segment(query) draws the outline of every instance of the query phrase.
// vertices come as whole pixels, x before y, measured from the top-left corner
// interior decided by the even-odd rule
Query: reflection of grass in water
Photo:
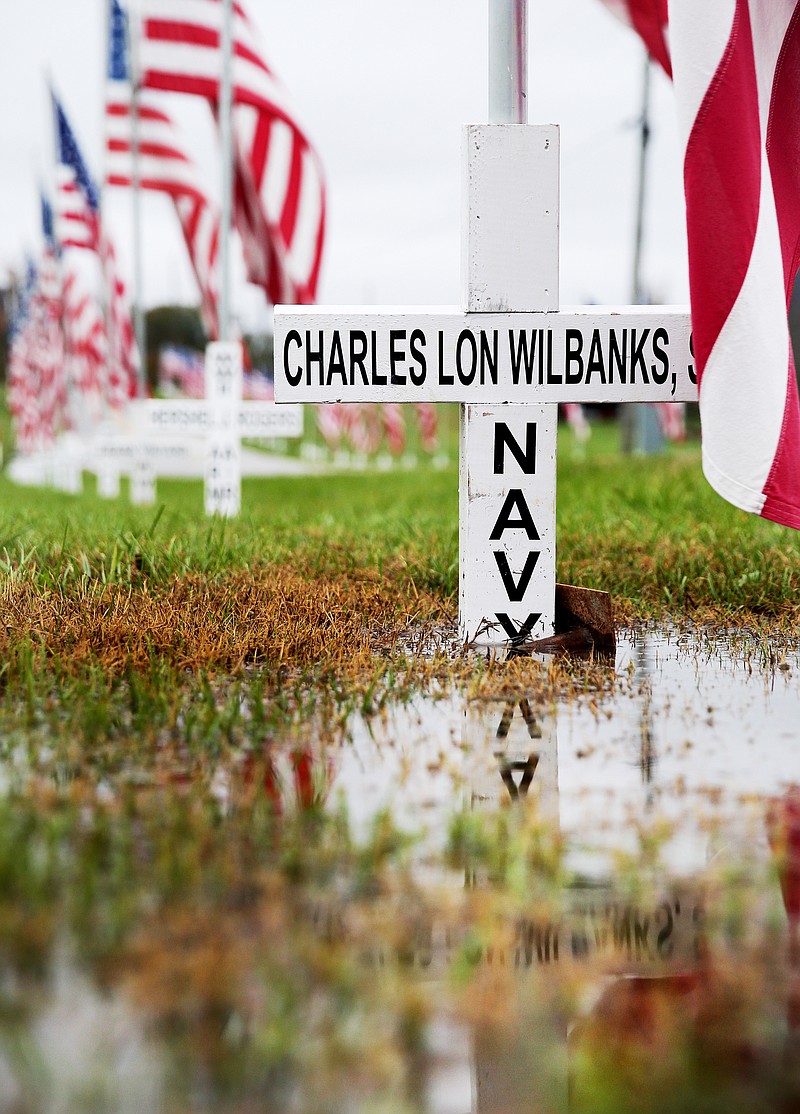
[[[555,1109],[559,1074],[570,1063],[576,1095],[590,1096],[589,1109],[624,1109],[625,1086],[642,1099],[636,1073],[655,1055],[649,1078],[669,1087],[669,1104],[647,1109],[738,1110],[742,1055],[752,1049],[757,1096],[789,1086],[776,1057],[782,1048],[780,992],[772,982],[783,970],[784,932],[759,913],[764,877],[716,869],[692,885],[704,897],[705,933],[691,970],[700,987],[689,1010],[669,1011],[656,989],[654,1003],[604,998],[595,1012],[585,1014],[586,994],[625,967],[637,939],[626,910],[658,907],[660,846],[668,831],[641,829],[641,853],[621,863],[614,887],[592,893],[594,920],[575,910],[561,840],[530,805],[456,816],[448,854],[453,886],[421,889],[411,867],[414,845],[382,814],[363,844],[353,842],[346,815],[324,798],[341,712],[334,700],[298,712],[256,702],[253,680],[231,688],[186,678],[177,702],[175,677],[154,665],[150,675],[131,674],[127,684],[108,680],[103,712],[83,710],[84,697],[101,688],[99,675],[68,679],[63,701],[56,690],[28,705],[22,729],[8,694],[2,720],[8,791],[0,803],[0,948],[7,977],[3,995],[5,1040],[19,1043],[46,1004],[51,965],[66,937],[77,969],[89,970],[97,985],[135,1005],[144,1026],[167,1050],[168,1109],[184,1109],[200,1079],[215,1109],[289,1108],[293,1095],[301,1110],[381,1109],[424,1110],[425,1020],[441,1009],[474,1028],[479,1052],[510,1085],[503,1093],[513,1112]],[[574,951],[576,924],[582,933],[605,932],[606,947]],[[290,755],[280,784],[276,747],[288,734]],[[158,704],[158,692],[169,682],[174,696]],[[634,1082],[619,1077],[628,1063]]]

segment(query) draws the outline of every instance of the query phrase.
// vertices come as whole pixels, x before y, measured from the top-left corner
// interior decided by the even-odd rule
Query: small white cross
[[[201,400],[150,400],[132,404],[135,420],[143,437],[158,450],[158,443],[186,444],[187,439],[205,438],[205,510],[208,515],[218,514],[230,517],[239,513],[241,501],[241,437],[267,438],[303,436],[303,406],[277,407],[274,403],[265,401],[242,401],[242,350],[239,342],[213,342],[207,346],[205,366],[206,398]]]

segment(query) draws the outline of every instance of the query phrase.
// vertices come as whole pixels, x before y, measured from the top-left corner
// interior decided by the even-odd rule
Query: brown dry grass
[[[282,669],[301,669],[322,665],[334,670],[372,664],[376,630],[391,639],[393,632],[443,616],[443,604],[417,590],[412,582],[370,568],[351,575],[311,577],[283,566],[271,565],[246,573],[239,570],[213,580],[199,574],[173,577],[157,584],[122,585],[81,582],[68,591],[44,589],[32,580],[6,581],[1,594],[0,656],[6,659],[23,638],[68,668],[95,662],[109,672],[145,668],[155,657],[178,669],[234,672],[248,665]]]

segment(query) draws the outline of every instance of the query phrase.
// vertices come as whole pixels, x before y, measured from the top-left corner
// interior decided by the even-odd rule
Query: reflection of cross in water
[[[643,696],[640,721],[640,750],[639,763],[644,784],[651,785],[658,759],[656,751],[653,727],[651,665],[646,636],[636,651],[637,665],[635,676],[641,683],[641,689]],[[652,799],[648,794],[648,805]]]
[[[500,776],[507,788],[512,801],[526,796],[539,762],[539,754],[534,752],[525,759],[508,760],[502,752],[496,751],[496,755],[500,763]],[[514,701],[507,701],[495,735],[498,740],[506,740],[514,717],[516,705]],[[527,699],[521,699],[519,705],[531,739],[541,739],[542,733]],[[514,781],[513,773],[522,771],[522,776],[518,784]]]

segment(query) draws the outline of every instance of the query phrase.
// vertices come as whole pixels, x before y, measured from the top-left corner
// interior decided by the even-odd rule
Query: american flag
[[[642,39],[651,57],[659,63],[667,74],[671,77],[671,65],[667,38],[668,18],[668,0],[603,0],[606,4],[617,16],[636,30]]]
[[[343,430],[354,451],[361,454],[370,455],[376,453],[380,445],[382,434],[382,424],[378,404],[372,403],[361,403],[359,404],[346,404],[343,408]]]
[[[172,198],[197,283],[205,328],[211,339],[216,338],[218,331],[218,258],[220,217],[217,207],[210,198],[198,168],[187,153],[187,147],[176,124],[152,94],[142,93],[138,105],[139,188],[165,193]],[[106,104],[106,183],[112,186],[131,187],[134,183],[132,102],[126,14],[118,0],[110,0],[108,77]]]
[[[45,244],[39,267],[29,264],[24,285],[10,331],[11,341],[8,372],[8,404],[13,419],[16,445],[20,452],[30,452],[50,444],[66,423],[66,388],[63,334],[61,324],[62,307],[58,265],[53,230],[52,212],[46,199],[42,197],[42,215]]]
[[[66,362],[69,384],[81,394],[86,405],[88,416],[96,420],[102,416],[102,409],[106,388],[106,371],[108,360],[108,339],[104,317],[97,300],[88,289],[84,276],[69,260],[65,265],[63,285],[63,315],[66,344]]]
[[[56,232],[61,248],[83,248],[96,253],[102,272],[108,304],[107,330],[103,315],[97,306],[88,308],[89,294],[82,289],[78,294],[78,275],[74,272],[65,279],[64,300],[64,319],[68,350],[79,354],[73,365],[78,375],[78,384],[90,383],[111,406],[118,407],[136,394],[139,364],[139,356],[133,332],[125,287],[119,274],[113,244],[101,224],[98,190],[85,162],[62,105],[53,94],[56,125],[58,174],[57,181]],[[105,345],[100,344],[99,335],[101,326],[105,334]],[[97,368],[95,361],[104,347],[101,366]],[[81,355],[89,343],[92,357]],[[89,313],[93,319],[90,327],[87,323]]]
[[[786,312],[800,261],[800,127],[800,2],[796,0],[718,0],[714,4],[687,0],[669,0],[668,41],[664,33],[667,0],[617,0],[629,21],[642,32],[660,21],[670,55],[664,60],[653,46],[651,34],[642,34],[649,49],[673,76],[683,150],[691,308],[702,427],[704,473],[716,491],[737,507],[800,529],[800,409]]]
[[[565,419],[575,435],[578,442],[583,443],[589,439],[591,431],[585,413],[584,407],[579,403],[568,403],[563,405],[563,411]]]
[[[201,399],[205,397],[205,385],[204,354],[179,345],[164,345],[159,349],[158,366],[158,380],[160,389],[167,394],[176,393],[188,397]]]
[[[663,403],[655,405],[659,427],[662,434],[667,440],[674,442],[683,442],[686,438],[685,405],[681,403]]]
[[[405,419],[402,406],[397,403],[387,403],[382,405],[382,417],[384,433],[388,449],[392,455],[399,456],[405,448],[406,436]]]
[[[341,403],[329,404],[317,405],[315,409],[317,426],[330,450],[339,449],[345,429],[345,408]]]
[[[33,452],[43,444],[41,413],[38,403],[39,383],[39,369],[35,354],[36,331],[34,302],[38,283],[38,271],[33,261],[29,259],[23,281],[17,294],[15,307],[9,325],[9,347],[7,400],[12,419],[17,450],[23,453]]]
[[[438,437],[438,412],[433,404],[427,402],[415,403],[415,409],[417,417],[420,446],[424,452],[432,454],[436,452],[439,444]]]
[[[63,107],[53,94],[57,153],[55,211],[55,232],[60,248],[74,247],[97,251],[99,246],[99,198],[95,184],[86,166]]]
[[[234,218],[243,243],[248,279],[264,288],[269,302],[312,303],[316,297],[325,231],[325,188],[319,159],[291,111],[285,91],[266,64],[260,42],[241,2],[234,5],[233,128],[235,139]],[[220,0],[143,0],[142,84],[150,88],[205,96],[216,110],[219,101],[220,49],[222,6]]]
[[[274,401],[274,379],[264,371],[255,368],[244,372],[243,377],[242,397],[246,400],[259,401]]]

